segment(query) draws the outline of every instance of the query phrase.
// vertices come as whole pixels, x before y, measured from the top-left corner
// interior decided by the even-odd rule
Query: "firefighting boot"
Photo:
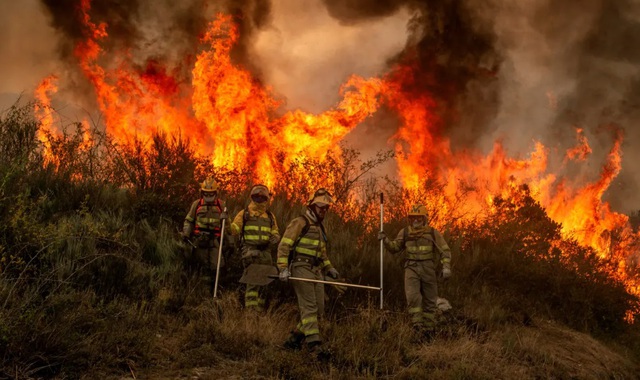
[[[294,331],[291,331],[289,336],[286,341],[285,341],[283,346],[287,349],[294,350],[296,351],[301,349],[302,347],[302,343],[305,338],[305,335],[301,332],[297,330],[292,330]]]
[[[431,343],[435,339],[436,333],[435,329],[433,328],[425,328],[422,334],[422,339],[423,343]]]
[[[316,341],[308,343],[307,347],[311,355],[315,357],[318,361],[323,362],[328,362],[331,356],[330,351],[323,346],[321,342]]]
[[[413,326],[411,338],[411,343],[418,344],[431,343],[435,337],[435,329],[426,327],[420,324],[417,324]]]

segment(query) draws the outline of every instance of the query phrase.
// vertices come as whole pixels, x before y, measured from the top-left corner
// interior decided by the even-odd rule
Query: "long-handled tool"
[[[341,282],[331,281],[319,280],[311,279],[296,277],[289,277],[288,280],[317,283],[340,286],[358,288],[372,290],[380,290],[379,287],[368,286]],[[276,279],[278,278],[278,275],[268,275],[269,278]]]
[[[380,309],[383,310],[383,290],[384,268],[383,262],[384,252],[384,241],[380,239]],[[383,194],[381,191],[380,196],[380,232],[384,231],[383,226],[384,220],[383,222],[384,208],[383,209],[384,199]]]
[[[220,236],[218,255],[217,262],[215,277],[213,297],[215,299],[217,296],[217,290],[218,286],[219,274],[221,262],[223,244],[224,236],[225,225],[226,219],[222,219],[221,231]],[[223,212],[226,213],[227,209],[226,207],[225,207]]]

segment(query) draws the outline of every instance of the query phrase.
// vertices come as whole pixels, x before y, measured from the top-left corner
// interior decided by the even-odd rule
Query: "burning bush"
[[[0,119],[0,149],[12,154],[2,155],[3,184],[1,204],[0,343],[5,374],[17,369],[20,376],[70,376],[88,371],[131,372],[173,356],[179,365],[196,366],[224,356],[260,361],[262,375],[297,375],[292,354],[263,357],[261,347],[271,347],[293,322],[290,290],[274,284],[270,312],[263,321],[275,329],[269,333],[248,320],[242,326],[233,322],[245,317],[237,304],[236,284],[226,284],[222,307],[204,303],[192,280],[183,276],[180,245],[173,234],[195,193],[198,178],[211,171],[224,185],[231,213],[244,207],[250,175],[211,166],[208,159],[192,152],[188,140],[166,135],[155,135],[152,142],[125,147],[107,144],[109,136],[93,141],[90,149],[78,149],[82,129],[56,137],[49,161],[45,161],[36,134],[38,126],[25,108],[15,107]],[[472,340],[481,331],[497,330],[506,325],[531,325],[549,317],[585,331],[614,334],[627,328],[625,313],[636,311],[638,301],[615,275],[618,261],[603,259],[592,250],[562,237],[560,224],[553,222],[523,186],[508,197],[494,198],[492,212],[469,223],[456,223],[434,209],[434,222],[443,227],[453,250],[454,279],[441,289],[458,310],[448,331]],[[326,220],[332,260],[348,279],[365,284],[378,284],[379,244],[375,237],[378,221],[377,194],[382,185],[368,182],[362,175],[388,157],[384,155],[362,164],[357,153],[344,148],[339,155],[324,162],[300,161],[285,172],[272,207],[281,228],[302,211],[306,181],[320,173],[333,173],[326,183],[332,185],[339,201]],[[328,334],[344,337],[331,340],[337,356],[333,364],[356,374],[391,375],[418,357],[398,338],[388,347],[384,340],[407,336],[400,258],[385,257],[387,304],[393,318],[372,313],[376,296],[353,292],[341,297],[330,290]],[[404,225],[405,206],[417,196],[387,184],[388,201],[386,229],[392,233]],[[158,353],[165,331],[181,331],[171,342],[194,354]],[[436,182],[426,182],[418,199],[436,199],[442,187]],[[346,343],[369,347],[359,355],[343,348]],[[389,327],[374,338],[366,332],[379,325]],[[91,157],[100,157],[99,166],[88,165]],[[21,145],[14,144],[16,138],[25,139]],[[260,329],[253,337],[244,334]],[[363,319],[366,323],[353,322],[354,318]]]
[[[562,239],[561,225],[552,221],[541,206],[531,198],[527,187],[521,187],[512,199],[497,198],[494,202],[496,209],[492,217],[481,220],[476,224],[467,226],[456,268],[468,274],[460,278],[464,282],[459,286],[472,290],[462,298],[468,299],[479,296],[488,286],[515,319],[528,318],[534,315],[560,320],[577,329],[591,331],[617,331],[625,325],[621,322],[630,314],[638,312],[638,298],[628,292],[623,281],[615,275],[618,263],[615,259],[603,259],[591,248],[582,246],[574,240]]]

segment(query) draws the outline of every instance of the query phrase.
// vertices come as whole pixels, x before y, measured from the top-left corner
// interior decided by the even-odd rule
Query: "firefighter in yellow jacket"
[[[437,269],[441,266],[441,276],[446,281],[451,275],[450,265],[451,255],[450,248],[441,234],[427,223],[428,214],[425,205],[413,205],[408,216],[409,226],[402,229],[394,240],[388,239],[384,231],[379,232],[378,238],[384,241],[384,245],[391,253],[395,253],[406,250],[406,260],[404,264],[404,285],[408,309],[414,328],[418,334],[431,338],[435,332],[437,303]]]
[[[271,247],[277,245],[280,239],[278,227],[274,216],[268,208],[271,194],[265,185],[254,185],[250,192],[250,204],[235,216],[230,228],[231,234],[241,238],[241,253],[244,266],[247,267],[253,264],[273,265],[271,253]],[[245,292],[245,308],[263,311],[265,304],[264,287],[255,285],[247,284]]]
[[[184,240],[190,241],[193,246],[192,253],[188,264],[194,269],[201,274],[204,280],[209,282],[212,292],[214,282],[213,282],[217,265],[221,232],[221,224],[222,220],[227,218],[224,204],[220,199],[218,195],[219,186],[213,178],[209,177],[202,182],[200,186],[200,199],[193,202],[187,215],[184,222],[182,235]],[[224,268],[224,256],[220,258],[220,267]]]
[[[291,221],[283,235],[278,248],[277,265],[280,271],[279,279],[287,282],[290,276],[319,280],[323,280],[325,274],[334,279],[339,278],[339,273],[332,265],[327,255],[327,239],[322,222],[329,207],[334,202],[331,195],[326,189],[319,189],[308,200],[306,213]],[[300,349],[303,341],[306,341],[308,349],[321,359],[328,354],[321,346],[322,340],[320,333],[318,321],[322,316],[324,311],[324,284],[298,281],[292,281],[297,298],[300,315],[299,322],[285,343],[285,347],[292,349]]]

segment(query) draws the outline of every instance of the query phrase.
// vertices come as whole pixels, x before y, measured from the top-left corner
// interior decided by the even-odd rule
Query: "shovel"
[[[276,279],[277,277],[278,271],[276,267],[271,265],[259,264],[250,264],[245,270],[242,277],[240,278],[239,282],[251,285],[263,286],[267,285],[275,279],[269,277],[274,275]]]
[[[337,286],[340,287],[350,287],[364,289],[379,291],[380,287],[367,286],[363,285],[353,284],[342,282],[332,281],[320,280],[310,279],[297,277],[293,277],[289,276],[288,280],[298,281],[305,282],[319,283]],[[269,275],[268,277],[272,279],[277,279],[280,277],[277,275]]]

